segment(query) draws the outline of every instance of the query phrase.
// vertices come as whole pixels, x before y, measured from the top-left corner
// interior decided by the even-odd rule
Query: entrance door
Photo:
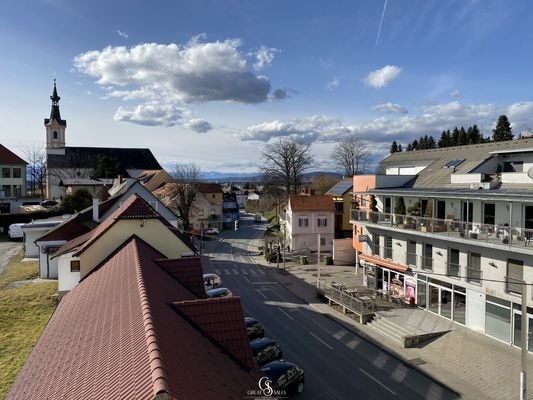
[[[452,291],[442,287],[434,286],[430,284],[429,287],[429,310],[446,318],[451,319],[452,317]]]
[[[446,210],[445,204],[446,205],[445,201],[439,200],[437,202],[437,219],[439,219],[444,220],[446,217],[445,209]]]
[[[439,288],[435,286],[431,285],[429,285],[429,310],[435,313],[439,314],[439,305],[440,301]]]
[[[521,311],[517,310],[513,310],[513,334],[512,339],[513,343],[512,344],[517,347],[521,348],[522,343],[521,338],[522,328]],[[531,352],[533,351],[533,342],[532,338],[533,330],[533,316],[528,314],[528,325],[527,330],[528,328],[527,336],[528,334],[528,351]]]

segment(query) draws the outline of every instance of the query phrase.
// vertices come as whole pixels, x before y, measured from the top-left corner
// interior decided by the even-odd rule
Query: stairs
[[[396,324],[388,318],[384,317],[380,314],[376,313],[372,322],[368,323],[367,326],[372,329],[399,345],[405,348],[405,338],[409,336],[413,335],[413,333],[406,329]]]

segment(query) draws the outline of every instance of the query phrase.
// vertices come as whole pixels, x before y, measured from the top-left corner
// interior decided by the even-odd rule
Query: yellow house
[[[59,294],[62,295],[74,287],[81,280],[108,258],[115,251],[133,236],[141,239],[168,258],[172,259],[195,255],[195,249],[186,236],[167,221],[144,200],[136,194],[131,196],[111,215],[97,227],[88,233],[66,243],[57,251],[58,263],[58,278]]]
[[[324,194],[333,197],[335,208],[335,238],[345,238],[352,237],[352,232],[353,226],[350,222],[350,211],[352,207],[352,196],[353,178],[343,178]]]

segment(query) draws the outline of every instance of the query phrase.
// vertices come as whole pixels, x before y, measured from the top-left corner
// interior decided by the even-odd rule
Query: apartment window
[[[386,236],[385,239],[385,258],[388,259],[392,259],[393,257],[392,241],[392,237]]]
[[[325,246],[326,244],[326,238],[322,237],[320,239],[320,246]]]
[[[318,227],[327,227],[327,217],[318,217],[317,222]]]
[[[11,176],[11,171],[9,167],[3,167],[2,170],[2,178],[10,178]]]
[[[433,248],[432,244],[425,243],[423,249],[423,263],[422,268],[430,270],[432,270],[433,264],[433,257],[432,259],[433,252]]]
[[[417,257],[416,250],[417,242],[412,240],[409,240],[407,246],[407,264],[416,266],[417,264]]]
[[[523,261],[520,260],[508,259],[507,266],[506,289],[509,293],[520,294],[522,293],[523,271]]]
[[[298,222],[298,226],[301,227],[308,227],[309,224],[308,217],[304,216],[300,217],[299,216]]]
[[[372,246],[373,255],[380,256],[380,236],[377,234],[373,234],[373,239]]]
[[[21,168],[13,168],[13,178],[21,178]]]
[[[483,220],[484,224],[493,225],[495,224],[495,204],[484,203],[484,216]]]
[[[449,276],[460,277],[460,265],[459,263],[460,251],[457,249],[450,248],[448,251],[449,256],[448,263],[448,274]]]
[[[80,270],[80,260],[71,260],[70,263],[70,271],[73,272],[79,272]]]
[[[342,202],[335,202],[335,209],[337,213],[343,213],[344,209],[344,203]]]
[[[4,191],[4,196],[6,197],[10,197],[11,195],[11,189],[10,185],[3,185],[2,188],[3,193]]]
[[[468,268],[467,278],[469,282],[481,283],[481,255],[476,253],[470,253],[469,257]]]

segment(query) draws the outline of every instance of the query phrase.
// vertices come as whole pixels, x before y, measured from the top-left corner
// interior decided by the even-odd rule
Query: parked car
[[[278,360],[283,358],[283,354],[282,350],[280,346],[277,342],[272,339],[266,337],[262,337],[264,338],[257,339],[250,342],[251,347],[254,360],[255,360],[260,367],[272,361]]]
[[[8,235],[10,239],[21,239],[23,238],[23,234],[22,227],[26,224],[22,223],[17,223],[9,225],[8,230]]]
[[[255,319],[250,317],[245,317],[245,323],[248,336],[249,340],[252,340],[265,337],[264,336],[264,329],[261,323]]]
[[[221,286],[221,279],[217,274],[211,273],[207,273],[209,274],[203,274],[204,286],[206,290],[216,289],[217,288]]]
[[[232,293],[229,289],[225,288],[219,288],[221,287],[213,289],[207,291],[207,293],[208,297],[213,298],[219,298],[232,296]]]
[[[219,234],[220,232],[218,228],[214,227],[209,227],[208,229],[207,227],[206,233],[209,234]]]
[[[262,223],[262,218],[261,214],[255,214],[254,218],[254,222],[257,223]]]
[[[272,383],[272,389],[283,391],[288,394],[299,394],[303,392],[304,388],[304,373],[303,369],[293,363],[283,360],[277,360],[264,365],[261,369],[263,373]]]

